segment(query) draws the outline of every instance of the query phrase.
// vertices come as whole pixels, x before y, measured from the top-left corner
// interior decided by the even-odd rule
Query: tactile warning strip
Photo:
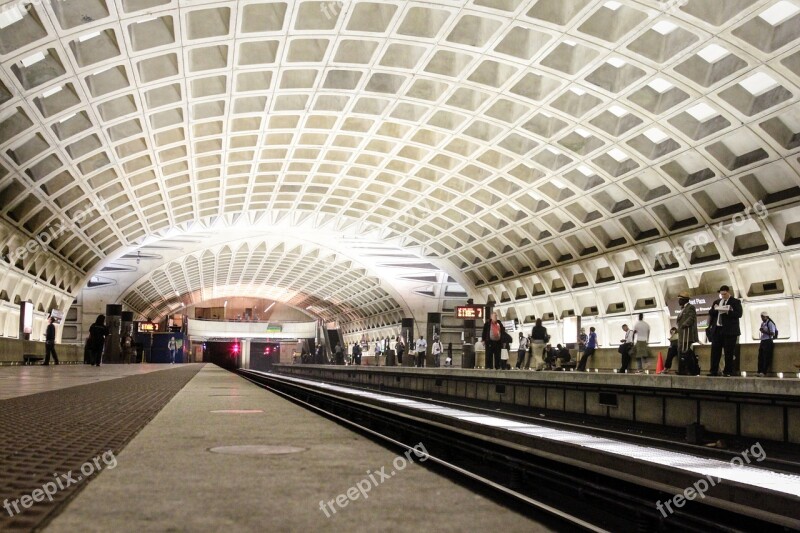
[[[192,365],[155,372],[0,401],[0,506],[33,494],[47,483],[61,481],[65,489],[56,491],[50,503],[46,497],[24,509],[21,502],[16,506],[21,512],[0,507],[0,531],[13,530],[20,531],[37,529],[57,513],[95,474],[83,479],[81,466],[110,450],[116,455],[196,374],[203,365]],[[97,466],[108,468],[102,458]],[[70,471],[73,484],[65,478]]]

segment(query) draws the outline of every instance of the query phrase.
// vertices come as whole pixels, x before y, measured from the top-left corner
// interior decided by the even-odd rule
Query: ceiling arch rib
[[[0,217],[29,235],[80,218],[49,247],[58,260],[84,274],[150,238],[194,222],[261,214],[298,223],[310,219],[343,232],[357,226],[379,229],[382,237],[452,265],[444,270],[466,273],[464,286],[489,286],[545,269],[665,239],[673,232],[716,223],[759,200],[777,208],[799,203],[798,161],[800,56],[797,0],[650,2],[631,0],[473,0],[440,5],[356,0],[344,10],[338,2],[241,2],[188,6],[158,0],[144,10],[132,2],[92,1],[8,6],[0,32]],[[793,230],[782,241],[796,247]]]
[[[396,322],[408,311],[382,288],[379,278],[366,275],[366,270],[355,265],[347,258],[315,247],[253,241],[245,241],[193,253],[172,260],[154,270],[140,279],[122,294],[121,301],[141,315],[153,318],[162,316],[183,307],[200,303],[213,298],[256,295],[277,300],[300,309],[304,309],[323,319],[353,321],[381,315],[391,315]],[[258,262],[258,268],[252,270],[248,265]]]

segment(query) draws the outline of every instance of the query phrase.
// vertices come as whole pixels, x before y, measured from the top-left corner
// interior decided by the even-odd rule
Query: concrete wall
[[[45,346],[44,342],[36,341],[23,341],[19,339],[0,337],[0,365],[13,364],[21,364],[23,361],[23,354],[36,354],[37,356],[44,357],[45,351]],[[83,362],[83,347],[80,345],[68,344],[56,344],[56,353],[60,362],[64,363],[69,362]]]

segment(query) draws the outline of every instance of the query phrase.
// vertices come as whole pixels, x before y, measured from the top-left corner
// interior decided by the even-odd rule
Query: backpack
[[[772,336],[773,339],[777,339],[779,334],[777,326],[774,321],[770,318],[768,318],[768,323],[772,323],[775,329],[775,333],[773,337]]]
[[[691,375],[696,376],[700,374],[701,370],[698,359],[693,350],[689,350],[679,355],[678,375]]]

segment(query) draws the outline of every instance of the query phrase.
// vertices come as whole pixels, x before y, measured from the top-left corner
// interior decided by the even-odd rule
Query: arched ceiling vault
[[[372,232],[466,276],[465,286],[486,287],[555,266],[623,250],[722,220],[759,201],[778,209],[797,204],[800,193],[798,150],[800,146],[800,2],[796,0],[449,0],[436,3],[397,1],[237,1],[186,5],[170,0],[69,0],[57,2],[9,3],[0,8],[0,214],[10,227],[4,245],[68,223],[46,248],[69,276],[90,274],[110,259],[174,228],[246,213],[300,221],[317,216]],[[796,227],[769,227],[783,246],[796,246]]]

